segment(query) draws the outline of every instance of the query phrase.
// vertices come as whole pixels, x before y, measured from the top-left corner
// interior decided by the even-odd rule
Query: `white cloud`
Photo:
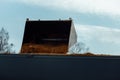
[[[27,4],[41,6],[52,8],[54,8],[66,10],[76,12],[87,13],[101,15],[108,15],[113,17],[113,16],[117,17],[115,16],[120,16],[120,8],[119,10],[120,5],[118,4],[120,4],[120,0],[18,0],[20,1]]]
[[[109,28],[101,26],[83,25],[76,24],[76,26],[75,24],[76,28],[79,38],[78,36],[79,39],[77,40],[81,40],[81,36],[82,38],[82,39],[90,41],[88,40],[94,40],[104,43],[110,43],[118,45],[120,44],[120,34],[119,36],[120,32],[120,29]]]
[[[119,52],[120,44],[120,34],[119,36],[120,32],[120,29],[109,28],[104,26],[100,26],[88,25],[84,25],[76,24],[75,27],[76,25],[76,29],[78,36],[78,42],[83,42],[90,48],[90,52],[101,54],[107,54],[116,55],[120,55],[120,50]]]

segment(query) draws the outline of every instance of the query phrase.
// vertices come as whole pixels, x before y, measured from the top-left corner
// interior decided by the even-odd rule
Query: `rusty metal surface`
[[[21,51],[21,53],[51,53],[51,52],[54,53],[62,53],[66,54],[64,53],[68,52],[69,38],[70,34],[71,24],[72,21],[71,20],[67,20],[61,21],[63,20],[60,20],[56,21],[26,21],[25,29],[24,34],[22,46]],[[35,49],[31,52],[31,48],[30,47],[32,43],[32,48]],[[36,48],[37,45],[42,46],[42,48]],[[49,49],[50,50],[52,51],[47,51],[49,50],[48,49],[44,50],[41,49],[46,48],[48,47]],[[56,52],[55,50],[54,52],[52,48],[54,48],[54,50],[56,49]],[[66,47],[64,47],[60,45],[64,45]],[[26,46],[27,45],[29,46]]]

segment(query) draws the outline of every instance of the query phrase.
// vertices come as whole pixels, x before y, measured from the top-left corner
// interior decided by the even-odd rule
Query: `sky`
[[[89,51],[96,54],[103,54],[120,55],[120,49],[119,51],[120,45],[120,8],[120,0],[0,0],[0,28],[4,27],[9,33],[10,37],[9,43],[13,43],[14,45],[13,49],[18,53],[20,50],[23,38],[24,31],[26,18],[28,18],[31,20],[39,20],[37,19],[46,20],[51,20],[68,19],[71,17],[73,20],[76,31],[77,32],[78,42],[84,42],[90,49]]]

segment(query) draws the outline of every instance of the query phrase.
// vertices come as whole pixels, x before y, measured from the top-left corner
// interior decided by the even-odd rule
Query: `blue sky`
[[[119,6],[120,2],[119,0],[1,0],[0,3],[0,28],[4,27],[9,33],[10,35],[10,43],[14,43],[14,49],[18,52],[20,51],[23,35],[25,24],[26,18],[30,18],[32,20],[36,20],[40,19],[47,20],[53,19],[58,20],[59,18],[64,19],[69,19],[70,16],[73,19],[75,27],[77,32],[78,38],[78,42],[84,42],[90,49],[90,51],[97,54],[97,53],[117,55],[120,55],[120,49],[119,51],[120,45],[120,8],[119,10],[120,4]]]

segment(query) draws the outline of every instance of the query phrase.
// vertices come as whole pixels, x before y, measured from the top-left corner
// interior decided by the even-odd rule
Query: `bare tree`
[[[0,31],[0,53],[3,54],[1,53],[6,54],[4,53],[8,54],[11,53],[12,50],[11,50],[13,46],[12,42],[10,45],[8,42],[9,38],[9,34],[3,27]]]
[[[78,42],[72,46],[69,50],[70,53],[85,53],[89,51],[89,47],[86,46],[85,43],[81,42]]]

